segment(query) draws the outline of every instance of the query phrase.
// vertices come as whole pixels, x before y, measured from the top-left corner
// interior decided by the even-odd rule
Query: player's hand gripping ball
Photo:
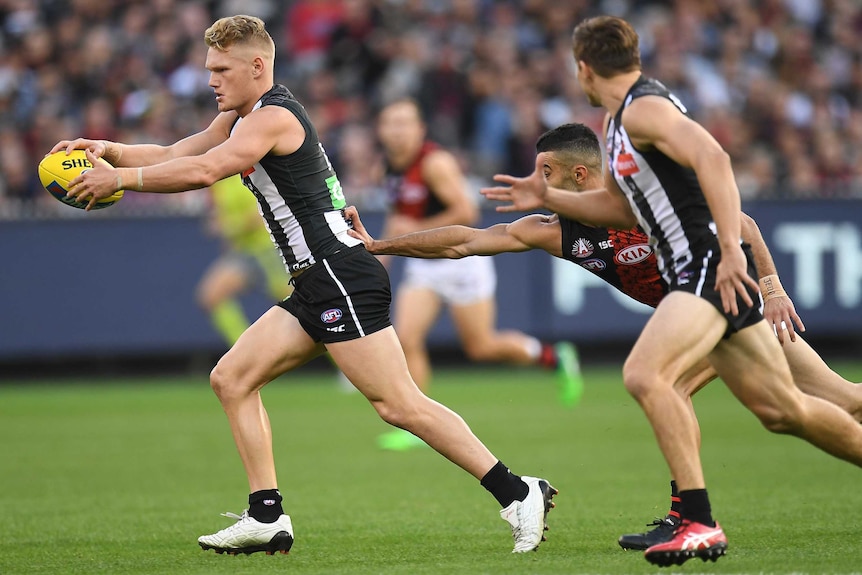
[[[83,209],[87,207],[89,200],[85,199],[81,201],[71,197],[66,197],[70,182],[93,166],[87,158],[84,150],[76,149],[68,155],[62,150],[44,157],[39,164],[38,171],[40,180],[44,188],[54,197],[65,204],[76,208]],[[120,190],[110,196],[97,201],[92,209],[101,209],[112,205],[117,202],[123,197],[124,191]],[[98,161],[108,163],[103,159],[99,157]]]

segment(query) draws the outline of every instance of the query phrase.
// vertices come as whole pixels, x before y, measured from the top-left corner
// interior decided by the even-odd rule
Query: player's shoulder
[[[286,87],[279,84],[277,84],[259,98],[259,105],[248,115],[260,117],[264,116],[268,118],[296,118],[301,117],[308,118],[308,114],[304,107]]]
[[[279,106],[262,106],[253,111],[243,118],[241,125],[245,124],[244,128],[250,128],[257,132],[269,132],[300,131],[304,133],[305,129],[297,114],[293,111],[287,108]]]
[[[621,117],[623,125],[635,118],[642,120],[653,121],[657,120],[650,115],[656,113],[664,114],[669,113],[679,114],[679,109],[667,98],[659,95],[649,94],[638,98],[631,101],[622,111]]]
[[[553,253],[559,249],[562,231],[559,217],[555,214],[550,215],[544,214],[528,214],[506,225],[506,233],[529,247],[540,248]]]
[[[657,79],[641,76],[630,89],[624,103],[622,118],[624,124],[634,116],[646,115],[645,121],[663,121],[652,117],[653,113],[662,116],[669,114],[675,114],[689,115],[686,107],[672,92],[667,86]]]
[[[559,229],[560,225],[560,217],[556,214],[540,214],[529,214],[521,217],[508,225],[510,229],[514,227],[522,229],[536,229],[550,227]]]
[[[424,148],[421,154],[420,165],[423,176],[428,177],[432,177],[444,173],[461,173],[461,169],[456,156],[448,150],[439,146],[435,146],[430,148]]]
[[[261,108],[272,105],[300,104],[299,102],[286,86],[277,83],[260,97]]]
[[[620,124],[632,140],[643,140],[635,145],[643,146],[652,141],[669,126],[686,118],[672,102],[665,97],[649,95],[635,100],[623,109],[620,118]]]
[[[671,93],[668,87],[659,80],[645,76],[641,76],[629,89],[628,97],[633,100],[641,97],[652,96],[668,97]]]
[[[423,164],[433,162],[450,161],[454,161],[456,158],[452,152],[445,148],[432,142],[426,142],[420,149],[419,155]]]

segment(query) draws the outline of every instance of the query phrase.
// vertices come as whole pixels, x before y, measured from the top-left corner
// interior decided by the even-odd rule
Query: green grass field
[[[297,534],[291,555],[229,556],[200,551],[195,538],[230,524],[219,512],[243,510],[248,487],[224,416],[204,377],[19,383],[0,386],[2,548],[0,574],[253,574],[652,573],[663,571],[647,564],[639,553],[621,551],[616,542],[619,533],[637,530],[667,510],[669,486],[666,469],[644,416],[622,387],[619,368],[587,369],[587,391],[580,406],[569,410],[556,405],[553,376],[533,369],[438,369],[432,395],[462,414],[479,436],[516,473],[545,476],[560,490],[548,540],[536,553],[512,555],[509,528],[499,517],[496,502],[470,477],[427,448],[405,453],[380,452],[374,438],[386,428],[361,396],[338,391],[333,376],[310,370],[274,382],[263,393],[273,425],[281,488]],[[731,543],[727,556],[712,564],[693,560],[674,570],[689,573],[849,573],[862,571],[862,495],[860,470],[829,457],[797,439],[769,434],[716,382],[695,398],[704,437],[703,459],[715,515],[724,526]],[[856,381],[862,379],[862,365],[836,364],[837,370]]]

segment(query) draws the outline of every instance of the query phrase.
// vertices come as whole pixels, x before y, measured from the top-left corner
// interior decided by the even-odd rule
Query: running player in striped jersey
[[[545,208],[589,223],[627,229],[638,222],[650,238],[663,277],[670,289],[642,331],[623,368],[624,385],[643,408],[679,490],[681,522],[670,540],[649,547],[643,554],[649,562],[660,565],[680,564],[693,557],[715,560],[727,550],[727,539],[721,527],[713,519],[700,459],[697,423],[686,402],[674,389],[674,383],[707,357],[734,394],[772,432],[795,434],[831,454],[862,467],[862,427],[849,414],[830,402],[803,393],[793,383],[790,367],[773,330],[758,312],[758,283],[750,248],[741,242],[740,200],[728,155],[704,128],[688,117],[682,104],[657,81],[642,76],[637,33],[621,18],[602,16],[583,21],[575,28],[573,46],[579,84],[591,104],[607,109],[605,136],[609,154],[604,188],[576,195],[548,186],[542,173],[544,158],[540,154],[534,173],[523,179],[500,174],[494,178],[505,185],[482,190],[488,198],[512,203],[497,209],[504,211]]]
[[[238,172],[254,196],[295,288],[290,298],[264,313],[220,360],[211,375],[211,384],[228,418],[250,486],[249,508],[229,527],[197,539],[200,546],[220,553],[287,552],[294,543],[291,519],[284,512],[276,476],[269,419],[261,400],[260,389],[272,380],[328,350],[337,364],[385,421],[412,432],[451,461],[477,478],[502,506],[501,517],[511,526],[515,553],[535,550],[544,538],[545,518],[556,492],[545,479],[515,476],[478,440],[460,416],[421,393],[410,376],[400,344],[389,319],[390,295],[388,274],[376,258],[366,251],[362,242],[350,236],[342,212],[346,199],[305,109],[284,86],[274,84],[275,44],[259,18],[241,15],[219,19],[206,32],[207,66],[219,113],[209,127],[170,146],[122,144],[81,138],[57,143],[51,151],[85,149],[91,162],[102,156],[117,168],[101,165],[75,180],[72,196],[94,202],[120,189],[165,193],[201,188]]]

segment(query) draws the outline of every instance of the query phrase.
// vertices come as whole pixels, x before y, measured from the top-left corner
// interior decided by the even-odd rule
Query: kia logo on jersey
[[[637,244],[626,247],[614,256],[615,262],[621,265],[634,265],[643,261],[650,257],[652,255],[653,251],[650,245],[646,244]]]
[[[340,309],[336,308],[332,308],[323,312],[320,317],[323,322],[329,324],[339,321],[342,317],[343,313]]]

